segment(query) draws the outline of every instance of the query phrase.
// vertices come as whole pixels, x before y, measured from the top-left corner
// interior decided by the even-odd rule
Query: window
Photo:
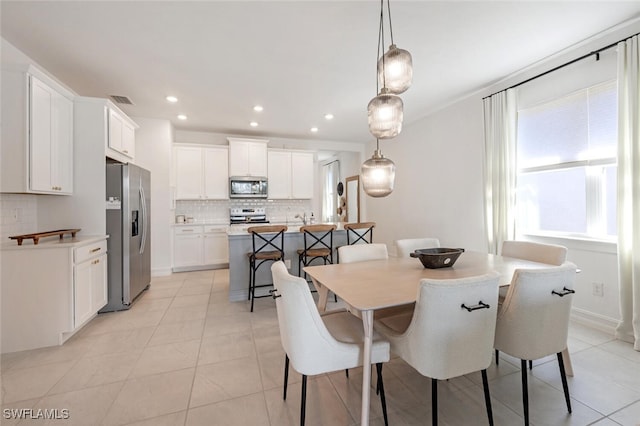
[[[615,80],[595,85],[543,103],[518,110],[517,149],[516,227],[519,234],[537,234],[577,236],[605,239],[616,236],[616,161],[617,139],[617,90]]]
[[[327,222],[338,222],[337,212],[338,202],[337,186],[340,179],[340,164],[338,160],[336,160],[324,165],[322,169],[323,189],[322,221]]]

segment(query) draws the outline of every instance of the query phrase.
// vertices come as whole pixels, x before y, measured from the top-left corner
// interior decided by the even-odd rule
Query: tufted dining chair
[[[540,269],[520,269],[515,271],[513,280],[503,303],[499,308],[496,327],[494,348],[521,360],[522,392],[525,425],[529,425],[528,392],[526,361],[541,358],[556,353],[568,412],[572,411],[562,352],[567,346],[568,328],[577,266],[567,261],[564,265]]]
[[[563,246],[559,245],[539,243],[527,241],[507,240],[502,243],[501,256],[516,258],[545,264],[558,266],[563,264],[566,260],[567,254],[567,248]],[[502,304],[508,291],[508,287],[502,287],[499,291],[499,304]],[[499,365],[499,350],[496,349],[495,354],[496,364]],[[566,351],[566,360],[570,363],[568,351]],[[532,369],[532,360],[529,360],[529,368]]]
[[[417,249],[430,248],[435,248],[440,247],[440,241],[436,238],[413,238],[411,239],[404,239],[396,240],[395,244],[397,249],[397,257],[402,258],[410,257],[408,256]]]
[[[285,352],[284,386],[283,399],[286,400],[289,362],[302,376],[302,386],[300,424],[304,425],[305,421],[307,376],[320,374],[362,366],[363,361],[364,333],[361,321],[345,310],[331,311],[322,314],[318,312],[306,280],[289,274],[283,262],[279,261],[273,264],[271,268],[274,285],[273,297],[276,301],[277,314],[282,345]],[[380,395],[385,425],[388,425],[386,405],[382,377],[382,363],[390,360],[390,343],[376,333],[372,341],[371,363],[376,365]]]
[[[418,296],[413,315],[402,315],[385,318],[374,322],[374,329],[390,341],[391,350],[421,374],[432,379],[432,424],[436,425],[438,420],[437,399],[437,380],[444,380],[477,371],[481,371],[487,413],[489,424],[494,425],[486,370],[491,362],[496,320],[499,275],[495,272],[479,276],[450,280],[438,280],[422,279],[419,285]]]

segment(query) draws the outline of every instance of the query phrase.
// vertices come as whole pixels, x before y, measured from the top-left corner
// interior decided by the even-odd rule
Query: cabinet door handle
[[[95,248],[91,250],[90,249],[90,253],[94,253],[101,250],[101,247],[97,247],[99,248]]]

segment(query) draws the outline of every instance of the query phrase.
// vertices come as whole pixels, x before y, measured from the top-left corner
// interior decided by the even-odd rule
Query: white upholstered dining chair
[[[413,315],[403,315],[385,318],[374,322],[374,329],[391,341],[391,351],[398,355],[421,374],[432,379],[432,424],[437,425],[437,382],[481,370],[483,383],[485,402],[489,424],[494,425],[486,369],[491,363],[496,321],[499,275],[495,272],[484,275],[453,280],[434,280],[422,279],[419,286],[418,295]]]
[[[576,265],[566,261],[563,265],[541,269],[522,269],[516,270],[505,300],[499,308],[495,336],[495,349],[503,352],[521,360],[522,391],[525,425],[529,425],[528,393],[526,361],[541,358],[555,353],[558,361],[568,412],[572,411],[562,352],[567,346],[568,329],[576,270]]]
[[[440,247],[440,241],[436,238],[413,238],[411,239],[404,239],[396,240],[397,257],[404,258],[409,257],[409,255],[417,249],[431,248],[435,248]]]
[[[363,365],[364,333],[362,322],[345,310],[325,312],[321,315],[317,309],[305,279],[290,275],[283,262],[279,261],[273,264],[271,268],[274,286],[273,296],[276,301],[276,307],[282,345],[285,352],[284,386],[283,399],[286,399],[289,362],[302,376],[302,388],[300,418],[300,425],[305,424],[307,376],[354,368]],[[373,338],[371,353],[371,363],[376,365],[380,395],[385,425],[388,423],[382,376],[382,363],[390,360],[390,343],[376,333]]]
[[[567,248],[563,246],[559,245],[539,243],[527,241],[507,240],[503,242],[501,249],[501,255],[503,256],[521,259],[545,264],[558,266],[563,264],[566,260],[567,254]],[[501,287],[499,293],[499,304],[502,304],[508,291],[508,287]],[[499,350],[496,349],[495,354],[496,364],[499,365]],[[532,360],[529,360],[529,368],[532,369]],[[569,363],[568,352],[566,350],[566,356]]]
[[[373,243],[371,244],[359,244],[342,246],[338,248],[340,263],[351,263],[364,261],[388,259],[388,255],[387,246],[382,243]]]

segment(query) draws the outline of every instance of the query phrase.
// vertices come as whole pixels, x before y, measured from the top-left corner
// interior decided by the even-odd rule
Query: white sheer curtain
[[[616,330],[616,337],[621,340],[634,343],[634,349],[640,351],[640,64],[640,51],[638,35],[618,44],[618,113],[619,117],[618,172],[618,251],[621,321]]]
[[[515,91],[510,89],[496,94],[484,99],[485,150],[484,154],[485,202],[485,214],[488,248],[489,252],[497,254],[504,240],[513,239],[515,232],[515,219],[516,153],[517,110]]]

